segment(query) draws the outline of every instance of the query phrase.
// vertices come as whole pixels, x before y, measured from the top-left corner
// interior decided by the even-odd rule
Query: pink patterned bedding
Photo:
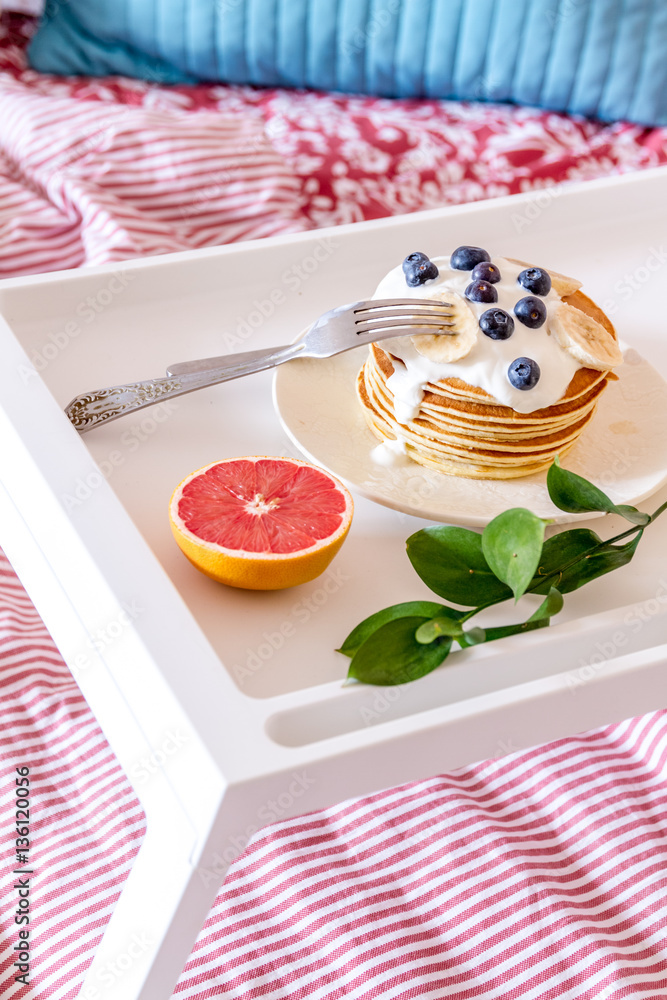
[[[666,997],[667,715],[658,713],[530,751],[513,746],[510,733],[493,760],[295,820],[278,822],[257,835],[231,869],[174,996],[244,1000],[416,999],[611,1000]],[[0,273],[7,276],[173,251],[461,202],[666,162],[667,132],[624,125],[605,126],[529,109],[431,102],[421,103],[218,87],[156,89],[128,80],[85,81],[43,78],[25,69],[23,47],[30,21],[6,16],[0,58]],[[0,738],[3,901],[0,917],[0,996],[61,1000],[74,997],[142,839],[144,815],[51,639],[7,562],[0,555]],[[35,873],[32,879],[31,987],[16,983],[13,794],[16,766],[30,766]],[[128,957],[106,971],[106,985],[122,977]]]

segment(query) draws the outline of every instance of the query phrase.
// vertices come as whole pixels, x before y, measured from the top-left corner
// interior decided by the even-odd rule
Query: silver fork
[[[325,313],[297,340],[291,344],[269,349],[233,354],[174,364],[167,369],[167,377],[113,386],[81,394],[71,401],[65,411],[73,425],[82,433],[100,424],[162,401],[276,366],[299,357],[326,358],[375,341],[417,333],[455,333],[451,304],[429,299],[382,299],[357,302],[338,307]]]

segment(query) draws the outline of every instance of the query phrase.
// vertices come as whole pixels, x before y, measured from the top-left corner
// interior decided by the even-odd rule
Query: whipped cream
[[[500,270],[501,280],[493,285],[498,295],[497,303],[466,302],[478,319],[488,309],[501,308],[515,320],[513,335],[506,340],[493,340],[479,329],[476,343],[465,358],[451,363],[434,362],[419,353],[408,336],[387,342],[383,347],[401,361],[393,362],[394,372],[387,381],[394,398],[396,420],[404,424],[418,415],[426,383],[454,377],[482,389],[499,403],[521,413],[528,413],[553,405],[561,399],[580,364],[559,345],[550,331],[550,320],[562,298],[552,289],[546,296],[539,296],[547,309],[546,323],[536,329],[530,329],[514,316],[514,306],[520,298],[533,294],[518,284],[517,277],[527,267],[496,256],[491,262]],[[451,269],[449,257],[433,257],[439,276],[416,287],[407,287],[401,264],[389,272],[378,286],[373,298],[437,298],[445,301],[448,288],[464,297],[465,289],[472,279],[471,272]],[[530,357],[540,366],[540,379],[531,390],[519,390],[511,384],[507,374],[510,364],[519,357]]]
[[[379,465],[387,467],[399,467],[412,464],[412,461],[408,455],[406,449],[406,442],[400,437],[394,440],[386,440],[382,442],[373,449],[370,454],[371,460]]]

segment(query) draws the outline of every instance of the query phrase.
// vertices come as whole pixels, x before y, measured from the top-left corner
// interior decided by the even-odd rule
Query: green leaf
[[[516,601],[521,597],[530,583],[537,569],[544,539],[545,522],[525,508],[513,508],[500,514],[489,523],[482,534],[482,550],[488,564],[497,578],[511,587]]]
[[[602,512],[618,514],[634,524],[645,525],[651,520],[648,515],[629,505],[615,505],[604,492],[584,478],[561,467],[557,455],[547,474],[547,485],[551,501],[562,510],[574,513]]]
[[[576,587],[569,585],[569,581],[576,579],[576,567],[572,570],[565,569],[603,542],[599,536],[589,529],[577,528],[564,531],[548,539],[544,542],[537,571],[528,589],[531,593],[546,594],[552,586],[565,594]],[[544,581],[540,586],[540,581]]]
[[[430,643],[442,636],[447,636],[455,638],[462,634],[462,628],[459,622],[453,618],[448,616],[439,616],[426,622],[418,628],[415,636],[418,642],[424,644]],[[459,612],[459,616],[463,613]]]
[[[642,526],[648,525],[652,517],[647,513],[640,511],[635,507],[627,505],[617,505],[614,511],[622,516],[631,523]]]
[[[423,601],[411,601],[397,604],[386,608],[370,616],[357,625],[344,641],[342,645],[337,651],[351,658],[372,633],[388,622],[400,618],[412,616],[422,616],[428,618],[433,618],[450,611],[459,616],[463,614],[433,602]]]
[[[496,603],[512,597],[512,590],[493,574],[482,551],[482,535],[464,528],[445,526],[432,526],[417,532],[407,540],[407,554],[414,568],[425,584],[441,597],[467,607]]]
[[[548,621],[554,615],[559,613],[562,609],[564,602],[562,594],[552,585],[546,598],[534,613],[529,617],[528,622],[537,622],[545,619]]]
[[[594,579],[624,565],[631,560],[644,529],[638,527],[636,536],[624,545],[616,545],[609,542],[604,542],[593,532],[586,529],[573,529],[555,536],[545,542],[538,572],[533,581],[549,576],[541,586],[530,586],[530,592],[541,594],[547,593],[551,585],[564,594],[572,592]],[[559,570],[556,575],[548,575],[554,570]]]
[[[390,621],[374,631],[354,654],[347,676],[369,684],[390,686],[413,681],[431,672],[445,660],[451,648],[452,640],[448,637],[443,637],[428,645],[419,644],[415,637],[416,630],[428,620],[420,616],[411,616]]]
[[[627,564],[632,558],[643,532],[640,527],[636,536],[628,542],[622,545],[604,543],[600,549],[585,556],[579,564],[564,572],[557,586],[562,593],[570,592],[581,587],[595,579]]]
[[[616,506],[601,490],[585,479],[561,467],[557,455],[547,473],[547,485],[550,497],[553,503],[561,509],[568,512],[581,513],[596,511],[612,512]]]

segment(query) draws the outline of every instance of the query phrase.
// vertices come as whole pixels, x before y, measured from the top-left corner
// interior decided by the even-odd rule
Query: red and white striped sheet
[[[236,1000],[307,1000],[436,998],[510,1000],[612,1000],[667,997],[667,768],[667,713],[655,714],[534,750],[514,748],[510,732],[494,760],[269,827],[256,836],[230,871],[174,994],[189,1000],[226,996]],[[0,24],[0,274],[26,274],[426,208],[667,162],[667,131],[601,125],[528,109],[428,102],[422,104],[226,87],[155,88],[130,80],[60,80],[27,71],[23,50],[30,22],[5,16]],[[2,905],[0,909],[0,996],[5,1000],[74,998],[141,842],[145,822],[139,804],[38,616],[6,560],[0,555],[0,766]],[[35,874],[33,881],[32,985],[16,984],[12,836],[14,768],[26,764],[31,768]]]
[[[18,80],[0,80],[0,100],[4,109],[0,122],[0,139],[7,172],[21,178],[8,184],[0,209],[0,274],[28,274],[52,268],[104,263],[145,255],[172,252],[303,229],[306,223],[298,218],[299,183],[265,136],[263,121],[256,116],[245,118],[204,111],[195,114],[174,110],[168,112],[121,105],[100,107],[99,103],[38,95]]]

